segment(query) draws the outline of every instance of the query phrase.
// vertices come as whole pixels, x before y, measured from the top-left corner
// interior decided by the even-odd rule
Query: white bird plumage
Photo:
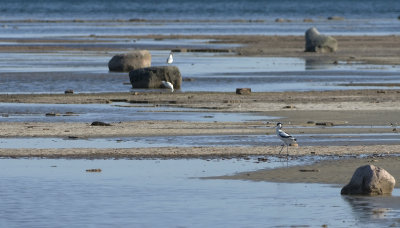
[[[173,84],[167,81],[162,81],[162,85],[166,88],[172,89],[171,90],[171,92],[174,92],[174,89]]]
[[[169,57],[168,57],[166,62],[168,63],[166,64],[172,64],[173,60],[173,54],[174,53],[170,52]]]
[[[279,153],[280,154],[286,144],[287,150],[287,155],[288,153],[288,146],[291,145],[297,144],[296,139],[292,136],[281,129],[282,128],[282,124],[281,123],[277,123],[276,129],[276,133],[278,137],[282,140],[284,144],[283,144],[281,149]]]

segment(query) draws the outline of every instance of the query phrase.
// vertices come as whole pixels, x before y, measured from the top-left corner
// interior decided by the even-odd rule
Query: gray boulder
[[[108,66],[110,71],[127,72],[137,69],[151,66],[151,54],[146,50],[136,50],[138,51],[133,51],[126,54],[121,54],[113,56],[113,58],[109,61]]]
[[[314,27],[313,27],[309,29],[308,29],[305,34],[305,41],[306,39],[305,50],[307,52],[319,52],[321,53],[334,52],[336,51],[338,47],[337,40],[331,36],[321,35],[318,30]]]
[[[343,187],[340,194],[349,195],[378,195],[391,194],[393,189],[394,189],[395,181],[394,177],[385,170],[379,167],[372,165],[365,165],[357,168],[350,181],[350,183]]]
[[[143,68],[131,71],[130,70],[129,77],[133,88],[163,88],[163,84],[162,81],[167,81],[173,84],[174,89],[180,89],[182,82],[182,78],[181,74],[179,70],[176,66],[160,66],[154,67]]]

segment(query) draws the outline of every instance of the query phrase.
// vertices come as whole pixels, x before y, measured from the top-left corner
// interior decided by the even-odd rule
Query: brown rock
[[[149,51],[145,50],[136,50],[138,51],[133,51],[129,53],[116,55],[109,61],[108,66],[110,71],[127,72],[128,72],[132,70],[143,68],[152,66],[151,65],[151,55]]]
[[[176,66],[160,66],[154,67],[143,68],[131,71],[130,70],[129,77],[133,88],[162,88],[162,81],[166,81],[173,84],[174,89],[180,89],[182,82],[182,78],[181,74],[179,70]]]
[[[385,170],[379,167],[372,165],[365,165],[357,168],[350,181],[350,183],[343,187],[340,194],[351,195],[378,195],[391,194],[394,188],[395,182],[394,177]]]
[[[236,90],[236,94],[244,95],[247,94],[251,94],[251,88],[237,88]]]

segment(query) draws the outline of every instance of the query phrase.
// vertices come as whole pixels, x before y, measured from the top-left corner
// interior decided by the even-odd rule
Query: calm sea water
[[[20,19],[123,19],[129,19],[136,18],[152,20],[200,19],[205,20],[256,19],[274,19],[278,17],[293,19],[313,18],[335,16],[340,16],[355,19],[384,19],[397,18],[400,13],[400,5],[397,0],[338,0],[334,1],[326,0],[253,0],[249,1],[239,0],[170,0],[166,1],[154,0],[122,0],[118,1],[106,0],[42,0],[35,1],[24,0],[4,0],[0,6],[1,20]]]
[[[396,188],[391,197],[344,197],[340,195],[340,187],[317,184],[299,184],[256,182],[231,180],[207,180],[198,178],[274,167],[287,166],[286,162],[271,159],[269,163],[254,163],[258,159],[242,160],[126,160],[66,160],[36,159],[0,159],[0,227],[7,227],[320,227],[324,225],[331,227],[387,227],[399,224],[400,205],[387,203],[391,201],[398,202],[399,192]],[[89,173],[84,170],[101,168],[101,173]],[[289,164],[297,164],[291,160]]]
[[[42,0],[38,1],[20,0],[6,0],[0,5],[0,37],[19,37],[28,34],[32,37],[63,35],[63,36],[78,35],[108,35],[169,34],[301,34],[311,26],[315,26],[325,33],[332,34],[400,34],[400,23],[397,18],[400,13],[400,5],[397,0],[354,0],[324,1],[312,0],[294,1],[290,0],[272,1],[254,0],[250,1],[234,0],[221,0],[217,1],[209,0],[200,1],[194,0],[177,0],[165,1],[151,0],[147,1],[129,0],[116,1],[106,0],[101,1],[91,0],[72,0],[68,1],[60,0]],[[278,23],[274,22],[277,17],[292,20],[288,23]],[[35,20],[60,20],[64,23],[42,22],[36,23]],[[338,16],[347,19],[338,21],[326,20],[332,16]],[[73,22],[73,20],[92,21],[89,23]],[[313,22],[302,22],[306,18],[311,18]],[[29,22],[23,21],[16,22],[12,20],[34,20]]]

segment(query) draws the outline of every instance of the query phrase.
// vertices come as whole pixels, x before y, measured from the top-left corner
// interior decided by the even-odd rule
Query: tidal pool
[[[96,160],[32,159],[0,159],[0,227],[181,227],[320,227],[324,225],[331,227],[374,227],[398,224],[399,206],[384,207],[382,203],[400,195],[396,188],[392,196],[384,198],[344,197],[340,196],[340,186],[335,186],[320,184],[297,184],[205,179],[198,178],[259,169],[284,166],[288,164],[271,158],[269,162],[256,164],[254,159],[248,160],[201,160],[197,159],[185,160]],[[86,172],[87,169],[101,169],[101,172]],[[291,165],[299,162],[291,161]]]
[[[326,90],[369,89],[398,89],[400,83],[399,66],[370,65],[355,63],[340,62],[336,64],[324,61],[312,61],[299,58],[253,57],[245,57],[237,56],[231,53],[212,53],[180,52],[174,54],[174,61],[173,65],[179,68],[183,78],[181,92],[202,91],[233,92],[238,88],[250,88],[255,92],[264,92]],[[132,89],[128,73],[117,73],[108,71],[108,61],[117,53],[69,51],[64,52],[42,53],[4,53],[0,59],[0,93],[4,94],[55,93],[63,93],[68,89],[72,89],[76,93],[101,93],[108,92],[153,91],[145,89]],[[165,66],[169,51],[163,50],[151,50],[152,66]],[[132,44],[125,41],[114,41],[128,50],[132,49]],[[164,44],[169,42],[162,40],[152,42]],[[200,41],[196,40],[192,42],[197,45]],[[381,87],[378,83],[384,83]]]
[[[100,138],[82,138],[68,137],[64,138],[58,137],[18,137],[12,138],[8,137],[0,138],[0,148],[16,149],[21,148],[30,149],[28,148],[49,149],[72,148],[138,148],[161,147],[194,147],[201,146],[205,147],[228,146],[279,146],[282,142],[278,139],[276,135],[193,135],[189,136],[161,136],[139,137],[122,137]],[[391,145],[400,143],[400,136],[396,133],[387,133],[383,134],[328,134],[308,135],[310,134],[295,135],[300,146],[339,146],[372,145]]]
[[[183,121],[216,122],[224,122],[257,121],[266,121],[276,119],[279,117],[253,115],[249,113],[211,112],[207,110],[201,109],[182,108],[167,106],[160,106],[141,104],[115,103],[109,104],[52,104],[18,103],[0,103],[0,121],[7,122],[84,122],[103,121],[114,122],[129,121],[152,120],[178,120]],[[55,115],[45,115],[49,113],[57,114]]]

